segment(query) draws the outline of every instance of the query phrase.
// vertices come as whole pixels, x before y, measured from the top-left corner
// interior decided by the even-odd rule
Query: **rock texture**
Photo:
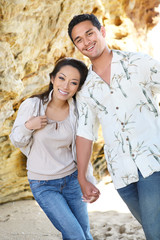
[[[147,39],[148,30],[152,29],[157,22],[157,12],[155,8],[159,4],[159,0],[118,0],[100,0],[92,0],[88,1],[82,0],[34,0],[0,0],[0,96],[0,192],[0,203],[26,198],[32,197],[28,183],[25,170],[26,160],[22,153],[10,143],[9,136],[20,103],[35,92],[44,90],[49,81],[48,74],[52,69],[56,60],[65,56],[72,56],[83,60],[89,64],[88,60],[76,51],[67,34],[67,29],[68,23],[74,15],[82,13],[94,13],[106,28],[107,32],[106,39],[110,48],[137,51],[144,51],[151,54]],[[103,141],[101,137],[99,142],[95,144],[94,151],[92,159],[97,179],[99,179],[108,172],[103,154]]]

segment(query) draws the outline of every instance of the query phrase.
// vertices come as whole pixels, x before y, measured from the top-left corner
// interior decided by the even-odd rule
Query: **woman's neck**
[[[55,97],[53,97],[49,104],[51,108],[52,107],[58,109],[64,109],[68,107],[68,101],[62,101],[55,99],[53,98]]]
[[[53,91],[51,100],[49,104],[50,106],[58,109],[62,109],[62,110],[66,108],[68,105],[68,100],[63,100],[57,99],[54,95],[54,91]]]
[[[50,119],[57,121],[62,121],[67,118],[67,117],[69,113],[69,106],[68,101],[61,101],[53,98],[52,99],[47,106],[46,112],[46,116]]]

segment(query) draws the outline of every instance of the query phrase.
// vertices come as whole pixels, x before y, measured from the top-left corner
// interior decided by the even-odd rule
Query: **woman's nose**
[[[64,88],[67,89],[69,88],[69,81],[65,81],[64,84]]]

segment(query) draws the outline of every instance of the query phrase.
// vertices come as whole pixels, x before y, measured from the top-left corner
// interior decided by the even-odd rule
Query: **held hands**
[[[82,181],[80,184],[83,195],[82,199],[83,199],[84,202],[91,203],[95,202],[99,197],[100,196],[100,192],[93,184],[86,180],[85,181],[84,180],[82,184]]]
[[[32,117],[25,123],[26,128],[31,129],[29,130],[34,130],[44,128],[47,124],[47,118],[44,114],[44,116]]]

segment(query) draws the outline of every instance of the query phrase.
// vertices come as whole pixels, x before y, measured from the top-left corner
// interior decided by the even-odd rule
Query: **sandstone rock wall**
[[[89,64],[88,60],[76,51],[67,34],[67,29],[68,23],[74,15],[82,13],[94,13],[106,28],[107,32],[106,39],[110,48],[137,51],[144,51],[151,54],[147,39],[147,33],[157,22],[157,14],[155,7],[159,5],[159,0],[118,0],[85,0],[14,0],[0,0],[0,96],[0,203],[26,198],[32,197],[26,175],[26,160],[23,154],[10,143],[9,136],[20,103],[26,98],[38,91],[44,90],[49,81],[48,74],[52,69],[56,60],[65,56],[72,56],[83,60]],[[107,171],[106,165],[102,150],[103,142],[101,137],[99,142],[95,144],[93,156],[92,160],[94,165],[95,174],[99,180]]]

